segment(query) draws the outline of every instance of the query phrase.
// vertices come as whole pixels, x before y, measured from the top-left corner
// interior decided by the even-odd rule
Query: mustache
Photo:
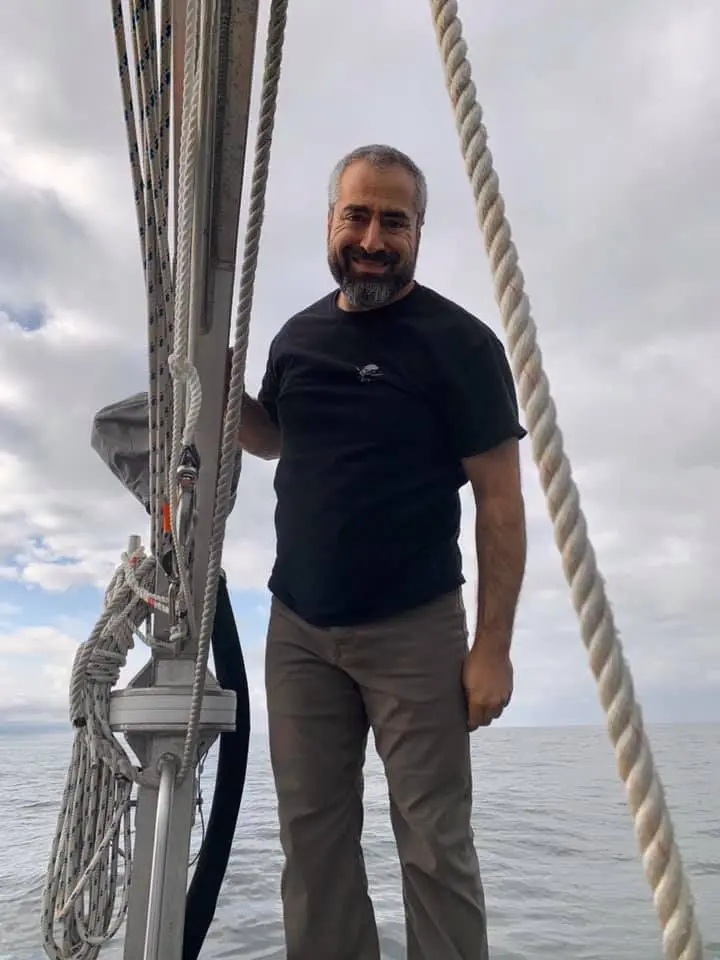
[[[343,252],[343,256],[347,264],[352,259],[362,260],[384,266],[393,266],[397,264],[400,258],[397,254],[386,251],[378,251],[371,253],[360,246],[355,246],[346,247]]]

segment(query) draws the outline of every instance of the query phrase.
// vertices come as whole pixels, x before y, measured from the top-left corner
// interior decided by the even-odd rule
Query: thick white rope
[[[174,314],[175,321],[172,358],[174,378],[173,401],[173,430],[170,484],[171,495],[170,502],[174,505],[177,501],[177,479],[175,474],[179,461],[184,439],[185,387],[193,372],[188,357],[192,267],[194,203],[200,135],[200,91],[199,74],[202,68],[202,61],[199,56],[201,46],[198,35],[200,8],[197,0],[187,0],[182,112],[179,169],[177,232],[176,279]]]
[[[179,504],[178,471],[183,448],[193,443],[201,409],[202,393],[199,375],[189,359],[189,332],[192,292],[193,256],[195,227],[194,214],[200,139],[201,96],[202,90],[201,77],[208,64],[208,45],[211,39],[206,28],[203,38],[199,36],[200,16],[208,7],[197,0],[187,0],[186,12],[182,110],[178,188],[177,243],[173,351],[169,361],[173,380],[173,422],[168,481],[170,528],[186,628],[192,640],[196,638],[197,630],[190,575],[187,563],[187,544],[179,542],[176,512]],[[173,624],[171,630],[176,631],[180,624]],[[158,504],[155,509],[162,510],[162,505]]]
[[[544,366],[518,260],[487,139],[455,0],[431,0],[430,6],[467,172],[470,180],[493,277],[496,297],[507,337],[511,361],[532,442],[532,449],[554,526],[556,540],[603,707],[606,713],[610,739],[615,747],[619,772],[626,786],[636,834],[663,933],[663,947],[666,960],[700,960],[705,956],[688,879],[684,871],[661,782],[656,770],[632,682],[580,504],[580,498],[565,451]]]

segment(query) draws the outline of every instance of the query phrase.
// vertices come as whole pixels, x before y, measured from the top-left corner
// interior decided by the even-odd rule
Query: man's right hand
[[[279,458],[281,449],[281,436],[280,429],[273,422],[262,404],[245,393],[243,394],[241,423],[238,432],[238,442],[243,450],[252,455],[267,460],[275,460]]]

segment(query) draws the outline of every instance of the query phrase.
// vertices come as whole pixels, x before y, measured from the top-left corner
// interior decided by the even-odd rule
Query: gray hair
[[[420,224],[424,221],[427,205],[428,194],[426,178],[420,169],[409,156],[397,149],[386,145],[373,144],[365,146],[358,147],[346,155],[337,163],[332,172],[329,185],[329,208],[333,209],[339,198],[339,190],[341,177],[347,168],[354,162],[363,160],[379,168],[386,168],[397,165],[408,171],[415,181],[415,202]]]

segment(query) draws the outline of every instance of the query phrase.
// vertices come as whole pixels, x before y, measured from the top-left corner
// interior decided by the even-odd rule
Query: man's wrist
[[[490,654],[501,656],[508,656],[510,651],[512,638],[512,629],[496,627],[491,628],[482,626],[478,626],[475,632],[475,636],[473,644],[473,649],[480,649]]]

